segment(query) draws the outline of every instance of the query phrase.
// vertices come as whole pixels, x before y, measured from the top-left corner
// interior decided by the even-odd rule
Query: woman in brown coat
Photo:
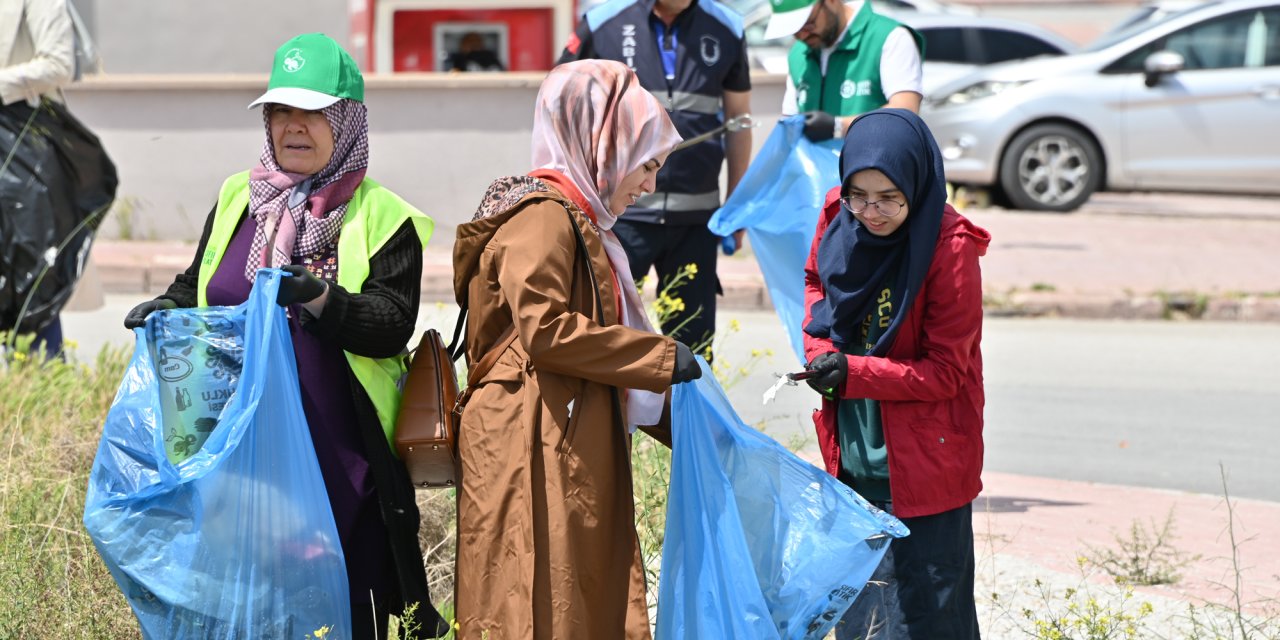
[[[493,365],[477,384],[463,415],[458,439],[461,464],[455,599],[460,637],[492,639],[649,638],[642,565],[635,527],[629,449],[632,429],[662,421],[663,394],[670,385],[700,377],[701,371],[688,347],[652,331],[629,275],[625,254],[610,229],[619,214],[639,196],[654,189],[654,175],[680,138],[663,109],[624,64],[591,60],[558,66],[545,79],[537,99],[533,141],[533,173],[498,179],[490,186],[472,222],[459,226],[454,253],[455,293],[461,305],[470,305],[468,358],[481,371],[488,353]]]

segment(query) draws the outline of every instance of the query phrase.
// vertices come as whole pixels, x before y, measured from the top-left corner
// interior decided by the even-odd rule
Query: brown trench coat
[[[490,350],[514,320],[518,337],[479,383],[464,412],[459,430],[460,478],[455,604],[460,638],[519,639],[650,638],[643,575],[635,524],[628,432],[618,420],[613,387],[663,391],[669,387],[675,360],[674,340],[619,325],[614,281],[601,239],[584,215],[557,195],[543,192],[525,197],[507,211],[459,226],[454,252],[455,294],[470,301],[467,355],[473,363]],[[582,261],[566,208],[583,233],[598,283],[603,319],[596,319],[596,293]]]

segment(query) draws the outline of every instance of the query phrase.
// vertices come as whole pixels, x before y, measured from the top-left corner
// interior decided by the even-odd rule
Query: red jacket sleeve
[[[962,230],[940,239],[920,297],[913,303],[920,306],[917,326],[907,322],[902,331],[916,331],[916,337],[899,334],[894,345],[904,344],[912,354],[905,358],[899,357],[900,349],[894,348],[888,357],[849,356],[849,372],[841,397],[867,398],[884,401],[936,401],[956,397],[971,366],[978,366],[976,344],[980,339],[982,323],[982,292],[979,259],[981,252],[978,239]]]
[[[817,262],[817,253],[820,242],[830,222],[839,211],[838,199],[839,195],[839,187],[835,187],[828,193],[818,221],[805,269],[804,319],[802,329],[806,362],[812,361],[816,356],[837,350],[830,338],[818,338],[803,332],[803,328],[809,324],[812,318],[810,310],[815,301],[825,299],[825,292],[818,273]]]

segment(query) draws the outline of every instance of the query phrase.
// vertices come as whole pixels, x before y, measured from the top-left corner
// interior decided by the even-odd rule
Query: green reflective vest
[[[406,220],[411,220],[423,247],[427,244],[434,227],[432,219],[371,179],[366,178],[356,189],[349,203],[337,245],[338,269],[337,283],[349,292],[358,294],[369,273],[369,259],[390,239]],[[212,228],[198,272],[198,306],[207,306],[206,290],[249,202],[249,171],[230,176],[220,190]],[[345,356],[356,378],[371,400],[390,446],[401,396],[397,383],[406,371],[405,359],[401,357],[374,359],[346,352]]]
[[[880,71],[881,52],[891,30],[904,25],[892,19],[873,12],[869,2],[864,2],[844,37],[830,54],[826,76],[821,72],[820,50],[810,49],[803,41],[797,41],[789,52],[788,61],[791,81],[795,84],[798,113],[818,110],[840,117],[856,115],[881,107],[888,101],[882,90]],[[923,57],[924,40],[917,32],[911,30]]]

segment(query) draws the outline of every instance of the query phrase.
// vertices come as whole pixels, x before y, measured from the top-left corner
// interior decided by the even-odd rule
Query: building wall
[[[244,108],[265,89],[266,76],[102,76],[79,83],[67,92],[70,108],[100,137],[120,172],[118,202],[99,233],[110,238],[196,240],[224,177],[253,167],[263,150],[265,131],[260,110]],[[529,171],[532,108],[542,73],[490,74],[368,76],[365,84],[371,134],[370,175],[437,220],[439,239],[453,238],[453,226],[470,218],[492,178]],[[755,75],[752,112],[765,124],[754,132],[756,150],[764,142],[780,110],[783,90],[782,76]]]
[[[269,68],[275,49],[283,42],[300,33],[324,32],[350,49],[350,32],[347,0],[219,0],[208,2],[192,2],[184,0],[74,0],[98,46],[107,74],[263,73]]]

